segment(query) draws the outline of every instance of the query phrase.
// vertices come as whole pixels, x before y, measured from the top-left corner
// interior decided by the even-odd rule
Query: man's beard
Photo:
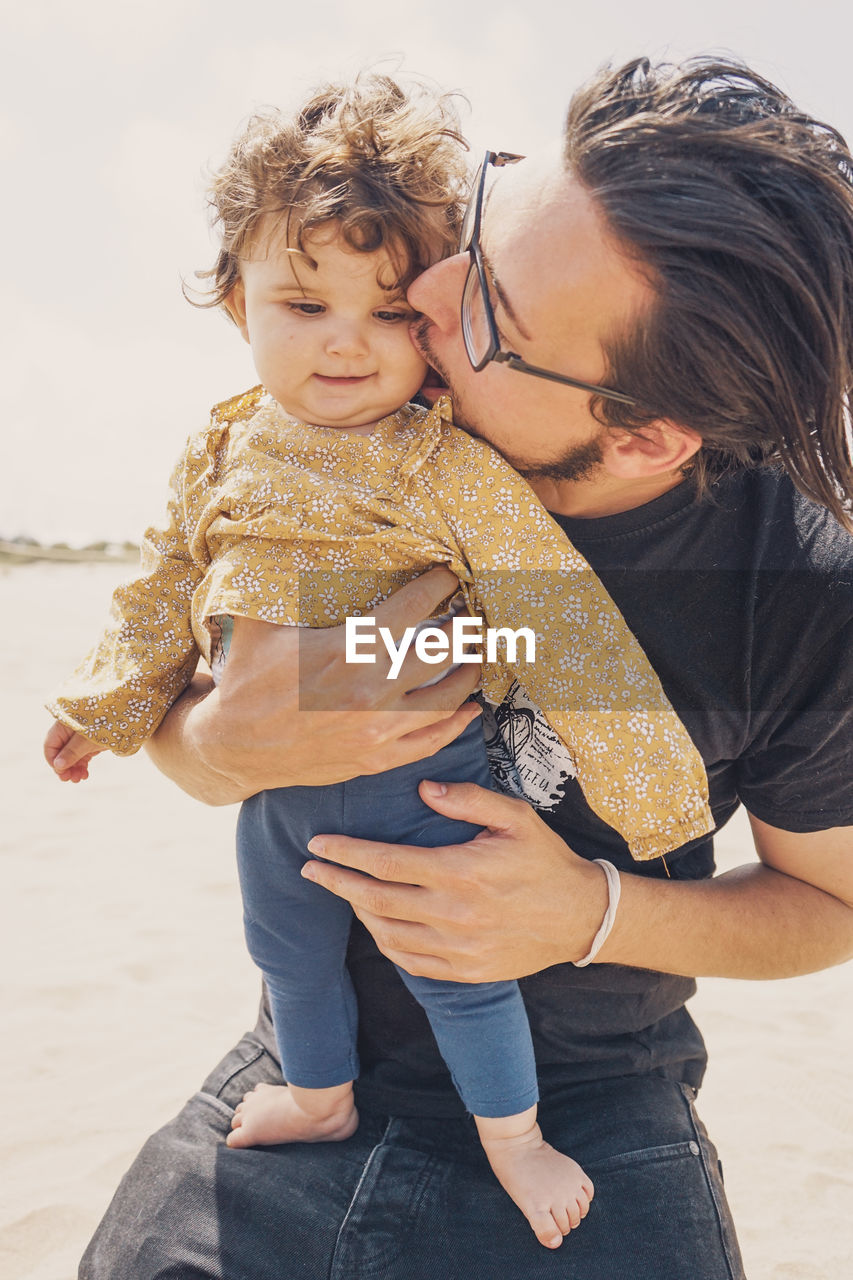
[[[506,460],[528,481],[544,480],[565,481],[579,481],[587,479],[596,471],[603,461],[600,433],[588,441],[568,448],[562,455],[548,463],[528,465],[514,461],[508,453],[502,453]]]
[[[495,445],[489,438],[474,425],[466,415],[463,399],[455,393],[450,379],[432,349],[429,339],[430,320],[424,316],[413,323],[410,330],[415,346],[444,382],[453,401],[455,425],[489,444],[520,474],[527,480],[581,481],[588,478],[602,464],[603,456],[601,441],[604,428],[589,441],[568,447],[563,454],[548,462],[534,463]]]

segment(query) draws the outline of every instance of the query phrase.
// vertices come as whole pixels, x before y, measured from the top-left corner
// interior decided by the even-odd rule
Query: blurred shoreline
[[[130,541],[118,542],[98,541],[79,546],[73,546],[64,542],[52,543],[43,543],[33,538],[20,536],[10,539],[0,538],[0,564],[31,563],[35,561],[43,561],[77,563],[89,563],[93,562],[118,563],[134,562],[138,559],[140,549],[137,543]]]

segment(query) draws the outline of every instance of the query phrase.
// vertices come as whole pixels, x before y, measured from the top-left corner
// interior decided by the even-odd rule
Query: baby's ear
[[[246,315],[245,296],[245,289],[243,282],[239,280],[224,300],[224,305],[231,318],[241,333],[245,341],[249,342],[249,338]]]

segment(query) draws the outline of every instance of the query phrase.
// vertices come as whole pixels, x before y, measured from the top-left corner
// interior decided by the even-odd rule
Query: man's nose
[[[467,252],[457,254],[433,265],[414,280],[407,291],[407,299],[412,307],[426,316],[440,329],[450,332],[459,325],[462,293],[470,262],[470,256]]]

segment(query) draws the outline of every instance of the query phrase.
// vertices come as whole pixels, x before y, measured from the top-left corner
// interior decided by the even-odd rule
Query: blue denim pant
[[[237,1101],[259,1081],[281,1082],[276,1065],[257,1037],[249,1035],[223,1060],[179,1115],[149,1140],[122,1183],[80,1266],[79,1280],[745,1280],[715,1151],[693,1109],[694,1090],[656,1075],[639,1075],[569,1086],[542,1099],[541,1114],[544,1131],[558,1148],[570,1150],[592,1177],[597,1191],[588,1216],[556,1252],[540,1247],[523,1216],[492,1176],[471,1120],[396,1119],[363,1112],[358,1132],[346,1142],[232,1150],[223,1145]]]
[[[266,978],[283,1073],[288,1082],[308,1088],[326,1088],[358,1077],[356,1000],[345,962],[352,917],[350,904],[301,877],[309,840],[318,833],[336,833],[429,848],[472,840],[479,828],[444,817],[425,805],[416,791],[420,779],[472,781],[489,788],[490,780],[481,724],[476,720],[463,734],[431,758],[376,775],[322,787],[294,787],[261,792],[243,804],[236,833],[247,947]],[[426,1012],[440,1050],[466,1108],[474,1115],[489,1117],[520,1114],[536,1102],[538,1095],[533,1047],[522,998],[514,981],[475,985],[416,978],[398,968],[401,978]]]

